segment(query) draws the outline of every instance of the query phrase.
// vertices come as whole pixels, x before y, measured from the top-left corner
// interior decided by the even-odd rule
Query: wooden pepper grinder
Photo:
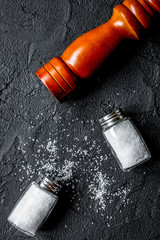
[[[139,35],[142,28],[149,28],[150,19],[154,14],[157,10],[160,14],[160,0],[126,0],[121,4],[117,5],[113,10],[113,14],[110,20],[104,24],[88,32],[81,36],[77,39],[69,46],[67,48],[61,57],[55,57],[52,59],[37,71],[36,74],[56,98],[60,102],[76,88],[77,79],[85,79],[90,78],[107,57],[123,39],[134,39],[139,40]]]

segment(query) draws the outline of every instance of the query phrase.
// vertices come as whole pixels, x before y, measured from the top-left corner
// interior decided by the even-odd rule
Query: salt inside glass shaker
[[[117,110],[100,119],[99,121],[103,129],[103,134],[108,146],[115,157],[117,159],[120,166],[124,171],[128,171],[140,164],[150,159],[151,155],[144,141],[144,140],[129,117],[125,117],[123,116],[121,110]]]
[[[34,236],[36,232],[49,215],[53,209],[57,202],[58,198],[58,193],[61,187],[60,185],[46,177],[42,175],[40,175],[40,176],[36,181],[32,182],[15,206],[12,211],[8,218],[8,221],[15,227],[20,231],[21,231],[26,234],[32,236]]]

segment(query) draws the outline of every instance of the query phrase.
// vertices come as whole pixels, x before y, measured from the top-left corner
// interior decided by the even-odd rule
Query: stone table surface
[[[1,1],[0,20],[0,47],[1,51],[0,60],[0,179],[0,240],[18,240],[30,238],[10,227],[6,220],[11,210],[22,193],[31,181],[35,180],[40,172],[45,172],[57,176],[64,186],[59,198],[57,206],[42,228],[32,240],[155,240],[160,239],[160,27],[160,16],[153,19],[150,29],[144,33],[140,41],[127,41],[121,44],[108,59],[85,87],[77,92],[75,96],[62,104],[59,104],[34,74],[39,67],[53,57],[61,55],[65,49],[72,41],[85,32],[107,21],[112,14],[113,7],[122,1],[107,0],[89,0],[53,0],[27,1],[23,0]],[[104,141],[98,119],[116,108],[122,108],[125,114],[130,116],[142,134],[152,154],[152,159],[133,170],[125,173],[121,170]]]

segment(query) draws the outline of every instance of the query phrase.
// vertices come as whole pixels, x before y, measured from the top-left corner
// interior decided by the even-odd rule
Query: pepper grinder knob
[[[77,79],[85,79],[90,78],[93,74],[99,67],[120,42],[125,39],[133,39],[138,40],[141,32],[143,28],[148,29],[151,17],[153,16],[155,12],[160,12],[160,0],[125,0],[123,3],[118,5],[113,8],[113,14],[109,21],[98,27],[84,34],[71,43],[64,52],[61,57],[55,57],[52,59],[37,71],[36,74],[45,85],[56,98],[61,103],[76,87],[77,83]]]

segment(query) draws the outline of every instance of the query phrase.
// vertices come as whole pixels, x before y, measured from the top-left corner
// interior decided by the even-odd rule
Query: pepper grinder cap
[[[45,85],[54,96],[61,104],[67,96],[75,89],[76,85],[76,78],[69,68],[60,57],[55,57],[48,62],[35,73],[37,76]]]

